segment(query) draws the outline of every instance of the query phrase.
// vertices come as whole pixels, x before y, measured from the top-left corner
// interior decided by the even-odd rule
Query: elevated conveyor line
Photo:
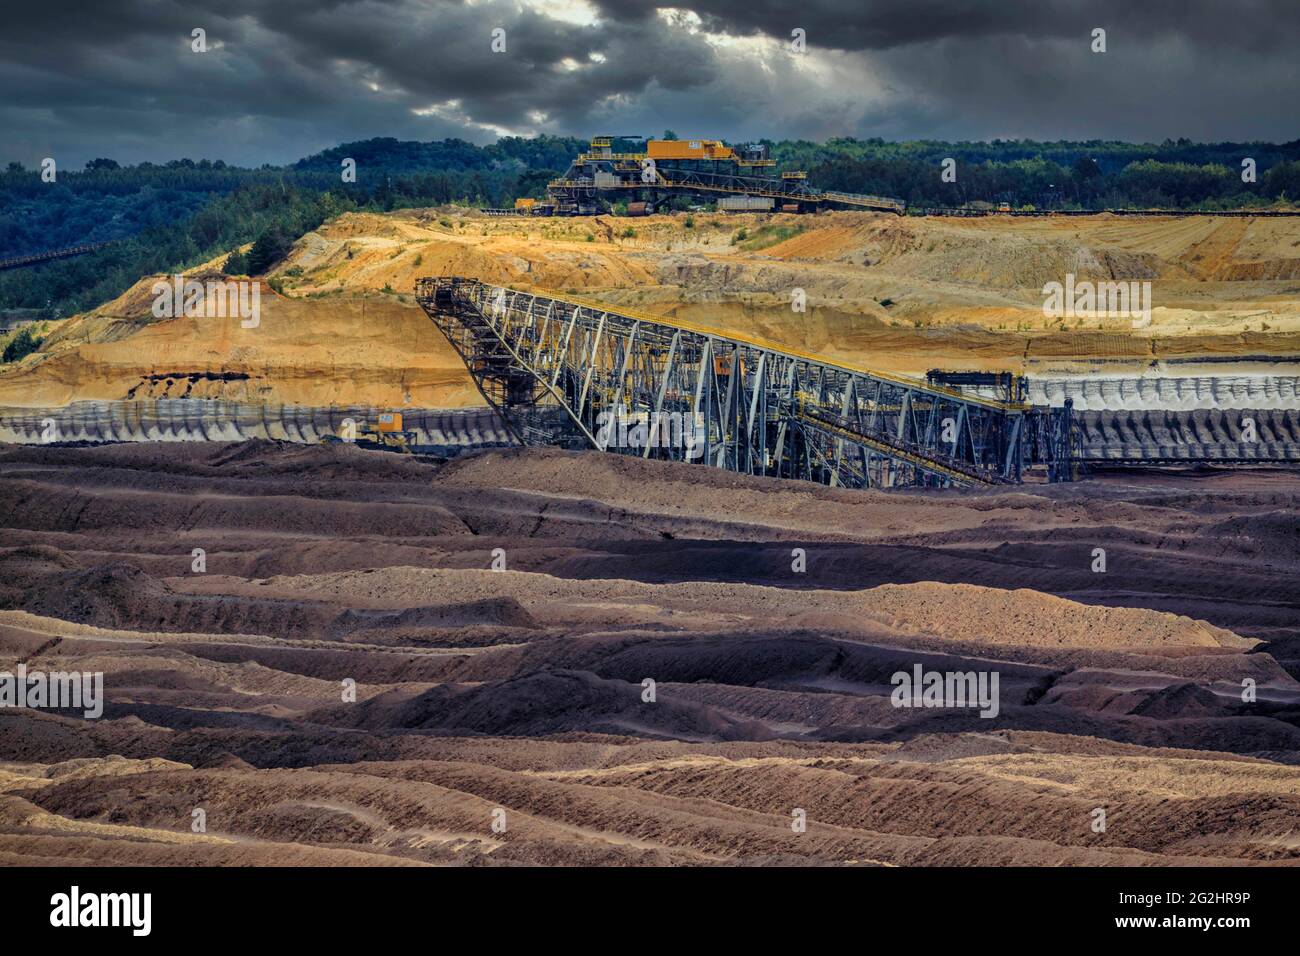
[[[87,254],[112,245],[114,240],[84,244],[22,256],[0,259],[0,270],[28,267],[46,262]]]
[[[832,420],[823,415],[800,407],[797,412],[798,421],[807,427],[827,432],[838,439],[868,446],[879,452],[909,463],[915,467],[943,479],[959,484],[985,485],[1005,483],[1005,479],[993,478],[966,467],[959,460],[945,464],[932,452],[928,454],[916,452],[885,440],[868,436],[849,422]]]
[[[549,193],[560,201],[584,194],[608,191],[625,191],[639,193],[649,190],[665,190],[686,193],[719,193],[754,196],[814,206],[839,205],[904,215],[907,205],[902,201],[886,197],[820,190],[795,182],[787,183],[779,179],[735,176],[661,168],[654,181],[622,180],[599,183],[593,180],[556,179],[548,184]]]
[[[613,307],[592,299],[547,291],[543,294],[551,299],[587,309],[602,311],[616,310],[618,314],[635,318],[648,323],[657,323],[726,341],[774,352],[779,352],[822,364],[852,374],[860,374],[889,381],[927,393],[961,399],[969,403],[983,405],[991,409],[1014,408],[1029,412],[1031,405],[1001,402],[997,400],[963,392],[958,389],[936,386],[923,380],[851,364],[836,363],[818,354],[797,349],[759,337],[731,331],[723,332],[718,329],[621,305]]]
[[[572,297],[514,289],[460,277],[419,279],[417,299],[464,359],[479,388],[527,443],[556,444],[711,465],[746,474],[801,478],[855,487],[986,485],[1018,481],[1035,447],[1034,411],[1026,406],[978,397],[916,379],[847,366],[757,339]]]

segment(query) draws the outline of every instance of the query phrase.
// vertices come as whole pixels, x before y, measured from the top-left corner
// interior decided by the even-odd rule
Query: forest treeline
[[[387,137],[343,144],[282,167],[239,168],[219,161],[180,159],[161,164],[122,165],[109,158],[96,158],[79,170],[58,170],[55,182],[44,182],[40,171],[12,162],[0,174],[0,259],[108,239],[114,243],[97,252],[32,268],[0,272],[0,310],[33,309],[43,318],[66,316],[116,297],[144,274],[188,268],[245,243],[261,240],[255,265],[332,216],[348,210],[386,210],[453,203],[501,207],[522,196],[542,197],[546,186],[587,143],[578,137],[506,137],[484,147],[459,139],[409,143]],[[818,188],[894,196],[915,207],[1007,202],[1017,208],[1167,207],[1188,210],[1216,210],[1292,203],[1300,194],[1300,143],[1199,144],[1184,140],[1159,143],[997,141],[976,143],[839,138],[826,141],[766,141],[779,170],[805,169]]]

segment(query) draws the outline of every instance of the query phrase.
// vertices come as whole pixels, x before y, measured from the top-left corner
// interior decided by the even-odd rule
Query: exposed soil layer
[[[450,464],[350,447],[252,443],[0,448],[0,671],[102,672],[105,702],[98,720],[69,709],[0,707],[0,863],[239,865],[876,863],[898,865],[1292,863],[1300,859],[1300,477],[1268,471],[1104,475],[1084,484],[959,494],[853,492],[599,454],[507,450],[468,454]],[[998,678],[997,695],[934,706],[896,706],[896,677],[916,670]]]
[[[248,328],[239,316],[156,318],[154,286],[168,276],[148,276],[114,301],[62,323],[38,353],[0,369],[0,406],[55,407],[74,401],[188,398],[280,404],[459,408],[481,403],[461,361],[413,300],[414,285],[422,275],[458,274],[519,288],[559,291],[770,341],[864,367],[922,376],[930,368],[1006,369],[1038,375],[1091,373],[1140,374],[1162,363],[1188,374],[1233,374],[1229,361],[1270,356],[1289,365],[1269,373],[1293,375],[1300,342],[1300,219],[1227,219],[1207,217],[922,218],[851,212],[816,215],[696,215],[636,218],[488,219],[473,211],[423,210],[342,215],[303,237],[270,277],[282,293],[262,282],[259,321]],[[1067,282],[1068,275],[1080,282],[1149,283],[1150,318],[1125,315],[1045,316],[1045,284]],[[192,275],[218,279],[219,258]],[[804,292],[806,310],[793,308],[796,289]]]

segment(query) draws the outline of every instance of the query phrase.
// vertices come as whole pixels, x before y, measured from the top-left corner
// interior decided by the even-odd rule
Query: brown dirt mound
[[[237,447],[0,448],[0,667],[102,673],[105,716],[0,707],[0,864],[341,865],[741,865],[882,863],[896,865],[1127,865],[1295,863],[1300,783],[1300,622],[1287,517],[1300,506],[1294,474],[1142,476],[974,495],[861,493],[597,455],[511,451],[439,466],[349,447],[304,449],[261,442]],[[997,673],[997,716],[960,705],[904,709],[891,698],[898,672]],[[1091,548],[1106,546],[1111,571],[1091,573]],[[207,549],[208,572],[190,571],[190,548]],[[206,809],[209,833],[189,831],[194,807]],[[791,831],[791,807],[807,811],[807,832]],[[506,549],[508,571],[488,570],[495,547]],[[1109,810],[1105,834],[1090,829],[1095,807]],[[792,548],[807,550],[806,571],[791,570]],[[506,835],[491,829],[497,810],[510,821]],[[655,681],[655,702],[642,700],[644,679]]]
[[[1084,605],[1028,590],[1003,591],[964,585],[923,584],[887,585],[862,595],[867,610],[894,625],[927,631],[944,638],[1026,646],[1156,647],[1178,645],[1248,649],[1257,643],[1208,624],[1181,616],[1129,608],[1110,608]]]

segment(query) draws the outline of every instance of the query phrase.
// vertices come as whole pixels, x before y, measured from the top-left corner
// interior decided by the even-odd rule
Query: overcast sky
[[[614,0],[0,0],[0,158],[34,166],[47,155],[74,169],[96,155],[128,162],[206,157],[244,165],[287,162],[338,143],[376,136],[424,140],[455,136],[486,144],[504,134],[677,133],[730,139],[852,136],[894,139],[1162,139],[1291,141],[1300,137],[1300,0],[798,0],[687,0],[673,8]],[[206,31],[207,52],[192,50],[194,29]],[[1106,52],[1092,52],[1095,28],[1105,29]],[[791,51],[793,30],[804,31],[806,52]],[[491,49],[495,28],[504,29],[505,52]]]

